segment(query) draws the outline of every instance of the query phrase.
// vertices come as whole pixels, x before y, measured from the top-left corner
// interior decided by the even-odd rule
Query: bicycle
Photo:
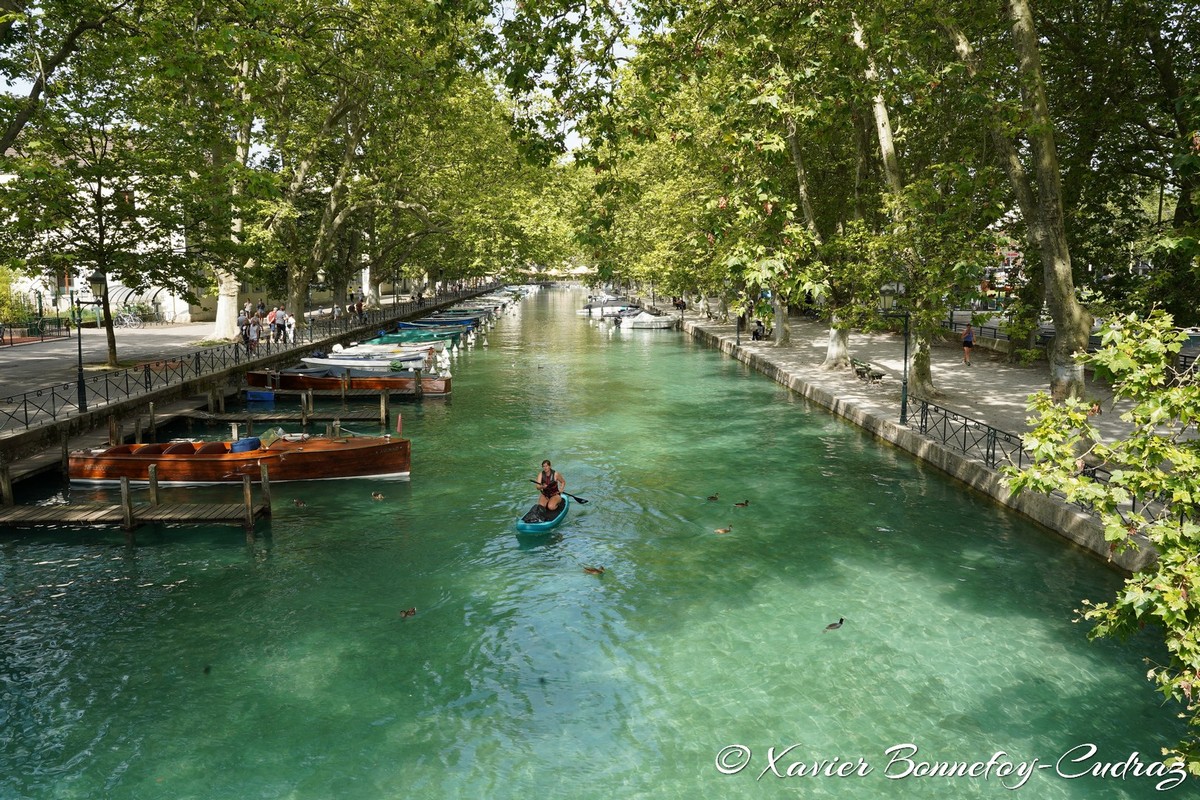
[[[144,323],[140,316],[128,311],[123,311],[118,313],[113,322],[115,327],[142,328]]]

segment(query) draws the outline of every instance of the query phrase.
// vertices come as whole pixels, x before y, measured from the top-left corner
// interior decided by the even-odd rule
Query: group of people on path
[[[264,340],[270,342],[295,342],[295,317],[282,306],[275,306],[269,311],[261,300],[255,308],[250,301],[246,301],[239,315],[237,322],[238,329],[248,352],[255,352],[259,343]]]

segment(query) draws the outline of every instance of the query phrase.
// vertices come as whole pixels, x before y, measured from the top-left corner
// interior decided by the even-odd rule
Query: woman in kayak
[[[541,493],[538,499],[538,505],[550,511],[556,511],[563,501],[561,493],[565,486],[565,480],[560,473],[553,469],[550,460],[543,460],[542,468],[534,482],[539,486]]]

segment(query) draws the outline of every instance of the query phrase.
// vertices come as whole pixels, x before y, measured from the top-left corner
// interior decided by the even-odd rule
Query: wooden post
[[[154,402],[149,402],[149,416],[148,431],[150,442],[156,442],[156,410]]]
[[[245,526],[249,529],[253,527],[254,523],[254,514],[252,496],[252,483],[249,475],[243,475],[243,489],[245,513]]]
[[[261,494],[264,514],[270,516],[272,512],[272,504],[268,465],[264,463],[260,464],[261,486]]]
[[[340,419],[334,418],[333,424],[334,438],[341,438],[341,432]]]
[[[211,387],[208,391],[208,397],[207,402],[209,413],[218,413],[217,392],[215,387]]]
[[[115,415],[108,415],[108,427],[109,431],[108,438],[108,442],[111,447],[122,443],[120,425]]]
[[[416,399],[421,400],[423,396],[423,389],[422,376],[423,372],[421,368],[414,369],[414,395]]]
[[[156,507],[159,505],[159,500],[157,474],[157,464],[149,464],[148,469],[149,501],[151,506]]]
[[[128,477],[122,477],[120,485],[121,491],[121,502],[123,514],[123,528],[127,531],[133,530],[135,524],[134,513],[130,483]]]
[[[306,397],[308,412],[311,415],[315,413],[315,394],[313,389],[308,389],[306,392]]]
[[[2,464],[0,467],[0,501],[5,506],[13,506],[15,501],[11,477],[10,468],[8,464]]]
[[[333,428],[332,423],[327,422],[325,428],[325,435],[328,439],[333,437]]]
[[[63,476],[69,476],[69,455],[70,449],[68,432],[64,429],[61,433],[61,465]]]
[[[341,404],[344,411],[347,407],[347,392],[349,385],[350,378],[348,373],[342,376],[343,378],[339,385],[341,397]]]
[[[390,417],[390,395],[389,390],[385,389],[380,391],[380,424],[386,428]]]
[[[226,407],[226,397],[224,389],[216,389],[217,396],[218,408],[220,413],[225,413]]]
[[[239,434],[239,430],[240,424],[237,422],[231,422],[231,436],[233,441],[237,441],[240,437]]]
[[[306,429],[308,424],[308,417],[307,400],[305,394],[300,394],[301,410],[300,412],[301,416],[301,423],[302,429]]]
[[[135,419],[135,424],[134,443],[140,445],[142,442],[142,420],[140,416]]]

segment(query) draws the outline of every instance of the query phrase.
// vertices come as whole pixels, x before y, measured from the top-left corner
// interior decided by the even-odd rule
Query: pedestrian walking
[[[963,356],[963,363],[969,366],[971,365],[971,352],[973,348],[974,335],[972,325],[968,323],[962,336]]]

